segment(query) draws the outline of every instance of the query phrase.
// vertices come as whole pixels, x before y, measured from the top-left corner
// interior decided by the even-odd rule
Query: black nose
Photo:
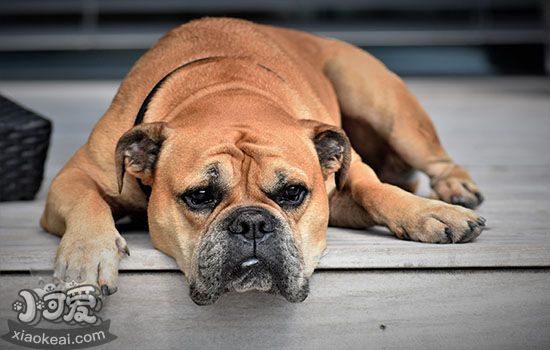
[[[254,241],[258,242],[275,230],[275,224],[273,216],[266,210],[261,208],[252,208],[246,207],[237,209],[234,213],[234,219],[229,223],[228,230],[233,234],[240,235],[248,241]]]

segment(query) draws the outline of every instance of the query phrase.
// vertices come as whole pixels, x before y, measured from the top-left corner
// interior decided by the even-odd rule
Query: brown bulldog
[[[41,224],[44,229],[62,237],[55,264],[55,278],[97,284],[105,294],[116,292],[119,260],[129,252],[125,241],[115,227],[115,218],[146,211],[153,246],[175,259],[189,281],[191,298],[198,304],[212,304],[225,291],[263,290],[279,293],[292,303],[304,300],[308,293],[308,280],[326,246],[326,225],[360,228],[383,224],[399,238],[430,243],[455,243],[472,241],[480,234],[486,221],[469,209],[481,204],[482,195],[466,171],[452,161],[441,145],[429,117],[401,80],[374,57],[350,44],[291,30],[271,27],[233,19],[200,19],[172,30],[137,62],[121,85],[109,109],[95,127],[87,143],[74,156],[52,182]],[[436,200],[415,196],[415,170],[428,174]]]

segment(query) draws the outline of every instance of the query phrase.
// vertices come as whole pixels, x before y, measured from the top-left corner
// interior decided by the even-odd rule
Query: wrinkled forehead
[[[187,131],[177,132],[162,151],[163,167],[167,172],[173,176],[174,186],[189,185],[206,185],[214,181],[232,188],[242,181],[257,183],[261,187],[267,189],[276,186],[282,182],[310,183],[315,174],[315,170],[319,167],[314,147],[306,136],[298,131],[288,130],[284,132],[254,132],[250,130],[229,129],[225,130],[209,130],[192,135]]]

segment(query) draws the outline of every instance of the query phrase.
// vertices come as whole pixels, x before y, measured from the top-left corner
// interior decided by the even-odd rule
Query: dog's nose
[[[260,208],[241,208],[236,211],[234,219],[230,223],[228,228],[231,233],[236,235],[240,235],[248,241],[254,241],[258,242],[275,230],[274,220],[271,214],[265,210]]]

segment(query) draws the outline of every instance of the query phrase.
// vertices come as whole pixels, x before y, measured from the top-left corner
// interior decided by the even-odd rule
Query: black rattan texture
[[[40,187],[43,178],[44,166],[48,148],[51,131],[51,122],[44,118],[24,108],[0,95],[0,201],[30,200],[34,198]]]

